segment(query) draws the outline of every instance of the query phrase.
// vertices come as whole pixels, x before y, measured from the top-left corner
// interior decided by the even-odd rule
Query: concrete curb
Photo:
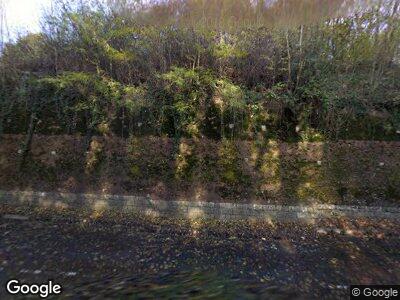
[[[254,204],[217,203],[207,202],[164,201],[154,200],[148,197],[113,195],[57,193],[18,191],[0,191],[0,203],[15,205],[29,205],[46,207],[51,208],[76,208],[89,209],[94,211],[109,210],[124,212],[131,212],[157,216],[164,216],[193,219],[198,218],[228,220],[285,220],[316,219],[343,217],[356,218],[356,217],[379,218],[400,219],[400,207],[378,207],[356,206],[326,205],[302,206],[262,205]]]

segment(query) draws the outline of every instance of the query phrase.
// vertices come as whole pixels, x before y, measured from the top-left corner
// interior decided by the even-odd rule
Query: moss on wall
[[[259,139],[251,142],[226,140],[219,142],[206,139],[186,139],[174,140],[166,138],[146,137],[126,140],[110,137],[94,137],[87,153],[84,144],[84,138],[68,136],[35,136],[29,161],[23,173],[17,173],[18,152],[24,139],[24,136],[5,135],[0,146],[0,189],[21,189],[54,190],[80,192],[100,192],[118,194],[146,194],[165,199],[266,203],[291,204],[306,204],[321,203],[373,205],[379,203],[398,204],[400,199],[400,142],[372,142],[348,141],[324,143],[284,143],[274,140]]]

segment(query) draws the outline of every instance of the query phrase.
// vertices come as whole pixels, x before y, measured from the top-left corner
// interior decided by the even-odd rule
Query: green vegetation
[[[25,140],[20,140],[15,161],[1,158],[0,164],[10,166],[20,177],[24,166],[27,174],[37,174],[43,168],[43,181],[79,188],[78,182],[93,185],[93,189],[107,190],[110,186],[117,191],[126,192],[137,190],[159,193],[162,197],[192,190],[200,196],[212,199],[261,199],[265,201],[343,203],[352,202],[351,198],[398,198],[399,177],[394,165],[385,165],[387,153],[373,157],[366,141],[364,152],[354,147],[357,155],[349,161],[349,150],[337,140],[400,140],[400,0],[364,1],[318,0],[239,1],[233,0],[213,1],[163,1],[146,5],[139,1],[70,1],[56,0],[52,13],[44,17],[42,33],[23,36],[1,47],[0,66],[0,133],[25,134]],[[80,140],[79,152],[72,155],[60,147],[56,155],[36,159],[42,153],[33,153],[34,134],[50,135],[53,140],[72,138]],[[363,177],[366,173],[380,178],[379,182],[364,182]],[[25,163],[28,158],[33,162],[30,167]],[[48,167],[42,164],[47,160],[52,164]],[[130,138],[124,143],[119,137]]]
[[[95,4],[84,1],[74,2],[58,1],[52,13],[44,18],[43,32],[20,37],[17,41],[5,45],[0,58],[0,126],[1,133],[29,133],[101,135],[165,135],[176,138],[195,137],[253,139],[257,136],[289,141],[316,141],[340,139],[398,139],[400,127],[400,89],[399,44],[400,38],[399,1],[372,1],[370,5],[345,5],[341,0],[329,1],[330,6],[313,1],[282,1],[249,3],[245,1],[212,1],[202,6],[202,1],[186,1],[179,4],[169,1],[148,7],[137,5],[137,1],[99,1]],[[175,18],[165,12],[175,11]]]

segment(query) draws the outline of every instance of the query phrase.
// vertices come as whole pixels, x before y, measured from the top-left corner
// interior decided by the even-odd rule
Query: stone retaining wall
[[[0,145],[0,190],[16,190],[57,191],[68,193],[84,193],[151,196],[153,199],[251,204],[300,205],[330,204],[339,205],[384,206],[400,206],[400,142],[356,141],[342,141],[318,143],[286,143],[270,140],[256,140],[252,141],[230,140],[218,141],[206,139],[176,139],[156,137],[142,137],[123,139],[109,136],[92,138],[89,148],[83,136],[51,136],[35,135],[32,144],[32,149],[22,173],[18,169],[21,149],[26,136],[3,135]]]
[[[77,208],[90,209],[94,211],[110,210],[129,213],[132,212],[155,216],[164,216],[193,219],[198,218],[228,220],[234,219],[255,220],[292,220],[322,218],[345,216],[350,218],[357,217],[380,218],[400,218],[400,208],[394,207],[339,206],[335,205],[293,206],[268,205],[246,204],[200,202],[170,201],[154,200],[148,197],[109,195],[57,193],[10,191],[0,191],[0,203],[16,205],[26,205],[41,206],[51,208]]]

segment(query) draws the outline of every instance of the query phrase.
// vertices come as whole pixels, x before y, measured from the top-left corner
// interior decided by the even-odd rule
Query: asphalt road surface
[[[192,299],[312,299],[329,298],[348,299],[350,284],[400,284],[400,221],[358,219],[354,220],[338,219],[300,223],[195,221],[120,215],[115,213],[104,214],[85,211],[57,211],[29,208],[15,208],[2,205],[0,209],[0,299],[16,298],[5,291],[8,280],[16,279],[23,283],[43,284],[50,280],[62,286],[61,297],[67,298]]]

